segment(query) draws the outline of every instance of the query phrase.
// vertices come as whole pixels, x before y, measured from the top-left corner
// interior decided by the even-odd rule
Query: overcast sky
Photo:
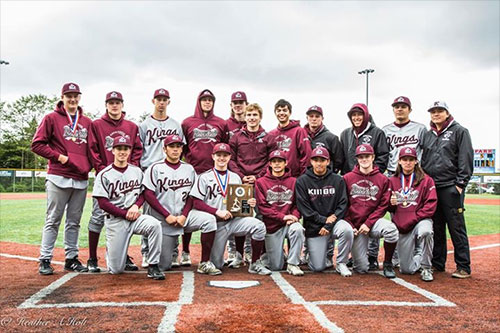
[[[353,103],[365,101],[365,77],[357,73],[364,68],[376,69],[369,81],[369,109],[379,127],[393,121],[391,102],[399,95],[407,95],[413,103],[412,119],[429,125],[428,106],[438,98],[447,102],[455,119],[470,130],[474,148],[496,148],[498,161],[500,110],[499,1],[304,2],[240,2],[114,1],[98,2],[42,1],[30,2],[1,0],[0,58],[11,63],[1,66],[1,100],[11,102],[23,95],[39,93],[59,96],[62,84],[71,81],[78,83],[83,93],[81,104],[89,111],[104,111],[104,98],[107,91],[118,90],[124,94],[126,112],[137,117],[145,111],[152,111],[151,99],[154,90],[161,87],[168,89],[172,95],[168,113],[179,122],[193,114],[197,94],[206,87],[216,94],[215,113],[226,119],[229,115],[230,94],[237,90],[245,90],[250,102],[258,102],[264,109],[263,125],[268,131],[277,125],[272,106],[282,97],[293,104],[293,117],[305,124],[305,112],[310,105],[321,105],[325,112],[325,123],[336,135],[351,124],[345,114]]]

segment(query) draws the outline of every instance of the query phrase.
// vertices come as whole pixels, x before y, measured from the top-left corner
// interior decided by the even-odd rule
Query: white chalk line
[[[469,249],[470,251],[486,249],[500,246],[500,243],[496,243],[494,244],[483,245],[481,246],[473,247]],[[454,253],[454,250],[451,250],[446,253],[449,254]]]
[[[18,306],[19,309],[28,308],[33,308],[37,307],[37,303],[50,294],[65,283],[74,277],[78,275],[78,273],[68,273],[63,276],[50,284],[33,295],[28,299]]]

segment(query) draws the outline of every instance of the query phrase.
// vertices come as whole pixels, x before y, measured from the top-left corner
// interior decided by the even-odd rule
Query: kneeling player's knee
[[[251,238],[254,240],[260,241],[265,239],[266,232],[266,228],[264,223],[260,222],[261,223],[258,223],[254,229],[254,231]]]
[[[399,237],[399,233],[397,228],[395,225],[388,228],[384,233],[384,241],[390,243],[395,243],[398,241]]]

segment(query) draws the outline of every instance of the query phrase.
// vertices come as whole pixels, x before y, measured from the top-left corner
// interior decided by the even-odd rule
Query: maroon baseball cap
[[[234,92],[231,96],[231,102],[238,101],[247,101],[247,98],[245,93],[241,91],[236,91],[238,92]]]
[[[131,148],[132,146],[131,142],[129,138],[124,136],[119,136],[114,138],[112,147],[114,148],[118,146],[127,146]]]
[[[209,97],[212,98],[213,101],[215,101],[215,97],[211,91],[207,89],[206,89],[202,91],[200,95],[198,100],[200,100],[205,97]]]
[[[225,143],[217,143],[213,148],[212,154],[215,154],[219,152],[224,152],[230,154],[231,154],[230,148],[229,144]]]
[[[326,159],[330,159],[330,157],[329,153],[327,149],[323,147],[315,147],[317,148],[313,149],[311,156],[311,159],[315,157],[320,157]]]
[[[81,94],[79,86],[75,83],[65,83],[62,88],[61,94],[63,95],[67,93],[76,93]]]
[[[402,103],[408,105],[410,109],[411,107],[411,102],[409,98],[404,96],[400,96],[396,98],[395,97],[393,104],[392,102],[392,107],[393,107],[397,104]]]
[[[271,152],[269,156],[269,161],[270,161],[274,158],[278,158],[283,160],[285,161],[287,160],[285,151],[280,150],[276,150],[272,152]]]
[[[165,97],[170,98],[168,90],[161,88],[156,90],[155,90],[153,99],[154,98],[159,97]]]
[[[376,155],[372,146],[368,144],[362,144],[357,147],[355,152],[355,156],[367,154],[371,154]]]
[[[399,155],[399,159],[401,159],[403,157],[415,157],[413,158],[417,159],[417,153],[415,149],[411,147],[404,147],[400,149]]]
[[[123,97],[121,93],[116,91],[111,91],[113,92],[109,92],[106,96],[106,98],[105,102],[107,102],[111,100],[118,100],[123,102]]]
[[[316,112],[322,115],[320,116],[323,116],[323,111],[321,107],[319,106],[313,105],[315,106],[311,106],[307,111],[306,114],[308,114],[312,112]]]
[[[175,134],[171,135],[168,135],[164,140],[164,146],[166,146],[173,143],[179,143],[184,144],[182,139],[179,135]]]

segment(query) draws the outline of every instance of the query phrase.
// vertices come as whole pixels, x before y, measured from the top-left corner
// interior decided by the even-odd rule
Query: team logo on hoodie
[[[368,180],[361,180],[353,184],[351,189],[350,194],[352,198],[359,198],[363,201],[367,201],[371,200],[376,201],[378,197],[376,197],[379,192],[379,187],[372,182]]]
[[[106,136],[105,139],[105,149],[108,151],[112,151],[112,149],[114,138],[119,137],[124,137],[130,139],[129,135],[126,134],[122,131],[115,131]]]
[[[202,124],[193,130],[193,138],[195,142],[196,142],[200,141],[204,143],[217,142],[216,138],[218,134],[218,129],[209,124]]]
[[[275,204],[279,207],[282,207],[288,204],[292,204],[293,192],[292,190],[282,185],[274,185],[269,189],[267,190],[266,197],[266,201],[271,205]]]
[[[290,148],[292,144],[292,139],[289,137],[283,134],[276,136],[275,140],[277,147],[277,149],[279,149],[287,152],[290,151]]]
[[[310,188],[308,189],[308,193],[310,197],[310,200],[313,201],[317,199],[319,197],[331,197],[335,195],[335,189],[332,185],[328,185],[321,188]]]
[[[364,135],[361,139],[362,144],[369,144],[371,142],[372,138],[372,136],[370,135]]]
[[[403,189],[401,189],[398,191],[393,191],[393,192],[396,196],[397,203],[398,205],[398,209],[401,208],[407,208],[413,205],[417,206],[417,203],[419,195],[419,191],[415,189],[412,188],[409,192],[410,193],[404,194],[402,193]],[[407,204],[402,204],[405,203]]]
[[[77,125],[77,129],[74,133],[69,124],[63,127],[63,136],[65,140],[71,140],[75,143],[78,144],[87,143],[87,139],[88,133],[87,129],[85,128],[80,124]]]

